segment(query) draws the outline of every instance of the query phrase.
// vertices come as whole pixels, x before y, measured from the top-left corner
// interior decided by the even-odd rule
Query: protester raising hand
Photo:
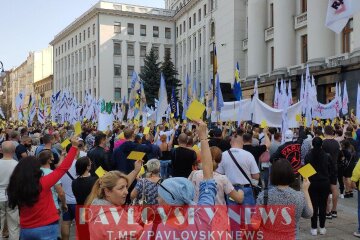
[[[74,135],[71,139],[70,141],[71,141],[73,147],[74,147],[78,148],[79,142],[79,136],[78,135]]]
[[[201,121],[197,121],[197,132],[199,139],[201,143],[201,155],[203,171],[203,179],[205,180],[212,179],[213,177],[213,164],[210,149],[208,142],[207,135],[208,135],[207,130],[208,132],[207,126],[204,122],[200,120]]]

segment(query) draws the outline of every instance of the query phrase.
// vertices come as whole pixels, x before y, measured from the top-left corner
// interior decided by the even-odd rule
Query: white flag
[[[156,125],[158,125],[162,123],[162,118],[166,111],[168,106],[167,95],[165,81],[163,74],[161,72],[161,79],[159,93],[159,104],[157,109],[156,118]]]
[[[293,103],[292,96],[291,81],[292,80],[289,80],[288,91],[287,95],[288,99],[289,106],[291,106]]]
[[[359,122],[360,120],[360,85],[358,84],[357,96],[356,111],[356,116]]]
[[[275,87],[274,102],[273,107],[276,109],[278,109],[279,105],[279,91],[278,80],[277,78]]]
[[[348,22],[351,16],[355,13],[360,10],[359,0],[329,0],[327,11],[326,24],[327,27],[338,34],[341,32]]]
[[[346,82],[345,80],[344,85],[343,95],[342,106],[342,111],[343,115],[346,115],[348,112],[348,104],[349,102],[347,89]]]
[[[258,87],[257,79],[255,80],[254,89],[254,97],[255,99],[259,98]]]

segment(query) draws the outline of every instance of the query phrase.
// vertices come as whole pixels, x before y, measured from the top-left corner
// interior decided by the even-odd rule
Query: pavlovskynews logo
[[[143,206],[77,206],[76,224],[77,239],[112,239],[177,240],[183,239],[190,240],[199,240],[216,239],[222,240],[239,239],[288,239],[295,239],[296,226],[295,219],[295,206],[270,205],[264,206],[227,206],[223,205],[205,206],[176,206],[147,205]]]

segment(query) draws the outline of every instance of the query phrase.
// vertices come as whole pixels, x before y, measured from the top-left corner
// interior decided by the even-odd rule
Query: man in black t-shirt
[[[175,149],[172,153],[171,160],[172,158],[172,169],[173,171],[172,176],[175,177],[183,177],[188,178],[191,172],[192,172],[192,168],[196,163],[197,156],[194,150],[190,149],[186,146],[188,136],[184,133],[180,134],[178,139],[179,147]]]
[[[338,199],[337,180],[337,163],[340,151],[340,144],[334,139],[335,135],[335,132],[332,126],[328,125],[329,126],[325,126],[324,130],[325,140],[324,138],[323,143],[322,147],[324,151],[330,155],[332,160],[332,165],[335,166],[334,171],[334,172],[330,174],[331,191],[332,197],[332,208],[330,212],[330,196],[329,198],[327,206],[327,213],[326,218],[330,219],[338,217],[337,216],[337,203]]]
[[[23,158],[27,157],[32,144],[32,140],[31,137],[27,136],[23,136],[21,139],[21,143],[16,147],[15,151],[18,161],[19,161]]]

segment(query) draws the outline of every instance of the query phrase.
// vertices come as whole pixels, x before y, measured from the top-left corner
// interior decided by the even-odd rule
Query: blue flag
[[[220,85],[219,74],[217,74],[216,77],[217,77],[216,80],[215,92],[216,104],[216,112],[219,113],[221,112],[221,108],[225,105],[224,104],[223,98]]]

